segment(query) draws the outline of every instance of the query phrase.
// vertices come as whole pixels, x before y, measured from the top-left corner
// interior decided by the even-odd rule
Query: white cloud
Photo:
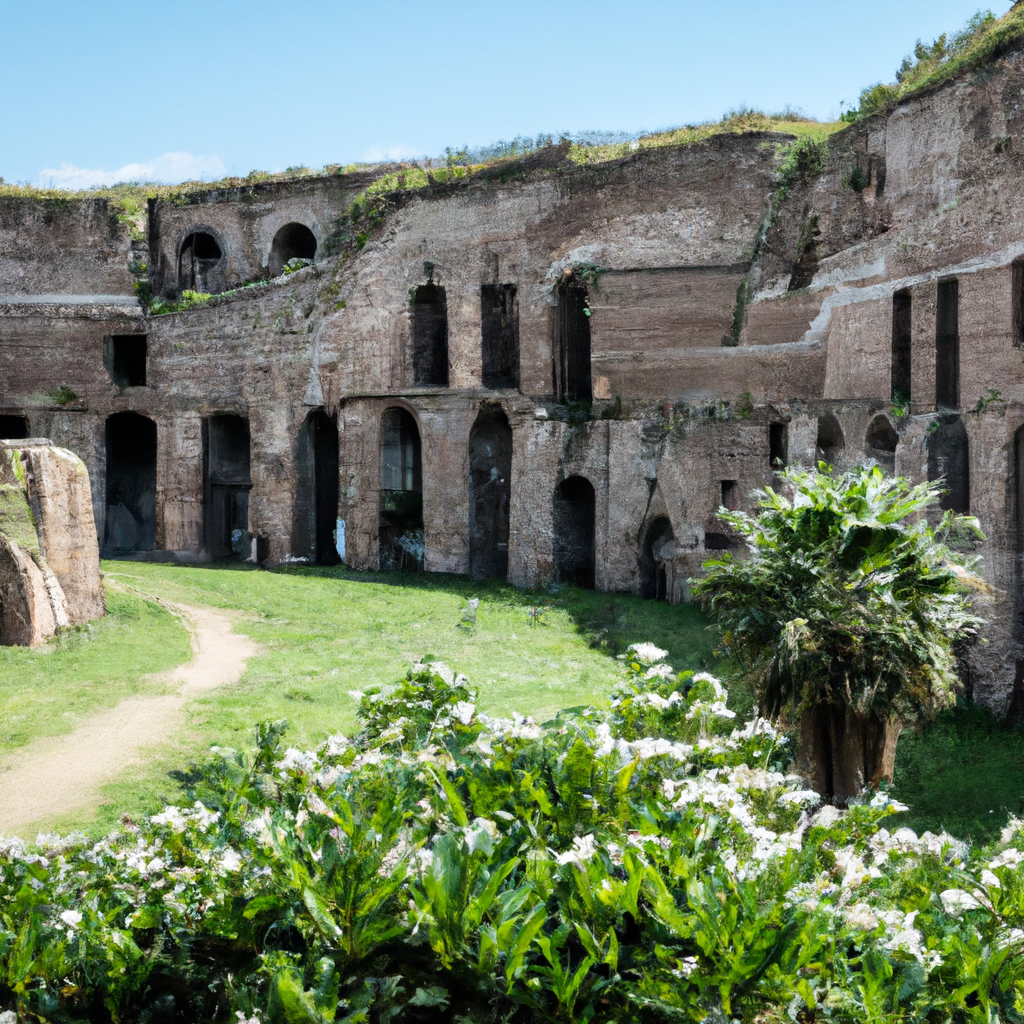
[[[126,182],[144,181],[174,184],[189,180],[215,180],[225,176],[228,170],[217,154],[196,155],[186,152],[169,152],[143,163],[129,163],[115,170],[81,168],[64,162],[59,169],[47,168],[40,172],[37,182],[39,186],[74,190]]]
[[[364,152],[362,159],[368,163],[397,162],[416,157],[417,155],[412,148],[404,144],[387,146],[372,146]]]

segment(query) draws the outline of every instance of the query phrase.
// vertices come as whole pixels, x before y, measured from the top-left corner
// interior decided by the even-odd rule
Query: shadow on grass
[[[905,730],[898,744],[892,792],[911,809],[893,819],[892,827],[909,826],[919,833],[928,830],[938,833],[943,828],[951,834],[981,844],[996,840],[1009,815],[1024,815],[1024,728],[999,719],[984,707],[965,702],[939,715],[920,735]]]

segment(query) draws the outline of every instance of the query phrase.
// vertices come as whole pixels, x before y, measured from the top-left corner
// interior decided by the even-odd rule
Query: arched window
[[[202,293],[217,293],[225,290],[225,280],[223,255],[219,244],[212,234],[204,231],[199,231],[188,235],[182,244],[178,262],[178,291],[190,290]]]
[[[512,453],[512,431],[506,416],[500,408],[485,408],[478,416],[470,435],[469,448],[470,492],[470,518],[469,529],[471,574],[478,579],[489,577],[506,579],[508,570]]]
[[[269,257],[269,270],[272,278],[280,275],[291,259],[314,260],[317,249],[317,241],[311,229],[302,223],[289,223],[280,228],[274,236]]]
[[[339,437],[336,422],[321,407],[308,414],[299,433],[296,456],[296,488],[293,551],[322,565],[338,564],[339,559],[336,537],[339,493],[338,473],[339,463]]]
[[[419,431],[415,419],[406,409],[390,408],[381,416],[380,439],[380,479],[379,560],[381,569],[422,570],[424,553],[421,446]]]
[[[555,490],[553,513],[554,568],[558,582],[572,584],[579,587],[593,589],[595,585],[595,492],[591,483],[583,477],[573,476],[562,481]]]
[[[155,545],[156,525],[157,425],[149,418],[133,412],[121,412],[107,418],[105,428],[106,462],[106,510],[103,549],[104,557],[114,557],[137,551],[151,551]]]
[[[899,440],[899,436],[889,420],[883,415],[879,415],[872,420],[867,431],[865,441],[868,455],[873,458],[886,471],[890,473],[895,472],[895,455]]]

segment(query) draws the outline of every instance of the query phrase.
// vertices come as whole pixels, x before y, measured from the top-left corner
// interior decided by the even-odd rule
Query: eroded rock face
[[[29,646],[41,643],[61,627],[102,617],[105,610],[88,474],[84,465],[75,455],[40,438],[20,441],[0,441],[0,644]]]

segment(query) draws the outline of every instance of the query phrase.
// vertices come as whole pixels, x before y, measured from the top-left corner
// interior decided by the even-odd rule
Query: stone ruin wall
[[[980,551],[994,593],[985,639],[968,654],[975,695],[1003,711],[1021,688],[1021,500],[1017,472],[1024,401],[1020,338],[1014,335],[1014,260],[1024,254],[1023,54],[1013,51],[979,73],[963,77],[834,135],[823,171],[779,194],[777,172],[784,138],[763,133],[718,137],[692,146],[641,151],[607,164],[578,168],[556,148],[505,169],[400,195],[358,250],[338,220],[372,173],[200,193],[181,203],[150,203],[150,274],[156,289],[173,298],[181,243],[192,231],[210,231],[223,252],[226,288],[265,275],[274,236],[288,222],[309,226],[319,244],[314,266],[185,312],[145,318],[132,297],[132,243],[101,200],[78,200],[53,211],[38,203],[0,201],[0,414],[25,416],[32,429],[79,453],[90,468],[97,524],[106,522],[106,423],[111,415],[133,410],[156,423],[154,549],[182,558],[207,558],[204,422],[227,413],[248,421],[251,483],[245,523],[259,559],[311,558],[307,458],[299,441],[311,413],[323,408],[338,431],[338,516],[344,520],[348,564],[376,569],[381,547],[381,425],[391,409],[404,408],[418,429],[422,456],[423,564],[430,572],[472,570],[470,444],[479,415],[500,407],[512,431],[507,577],[516,584],[538,586],[556,578],[557,525],[552,496],[561,481],[583,476],[594,486],[594,584],[603,590],[640,592],[646,530],[657,520],[672,524],[666,597],[680,601],[709,551],[732,543],[714,517],[729,481],[739,502],[774,479],[769,446],[780,439],[789,462],[833,461],[840,467],[871,458],[914,480],[927,479],[936,418],[936,300],[940,281],[958,281],[959,402],[943,416],[958,433],[969,478],[969,505],[989,536]],[[578,424],[554,391],[553,343],[563,271],[590,265],[602,268],[589,290],[594,418]],[[517,287],[519,387],[484,387],[481,363],[481,287]],[[413,370],[415,290],[428,284],[445,290],[448,331],[448,387],[416,386]],[[103,364],[104,336],[143,334],[149,339],[145,387],[117,386]],[[892,408],[893,293],[910,294],[910,402],[906,410]],[[44,394],[65,383],[77,397],[62,406]],[[737,345],[732,336],[740,284],[746,293]],[[971,412],[993,388],[1001,398]]]

